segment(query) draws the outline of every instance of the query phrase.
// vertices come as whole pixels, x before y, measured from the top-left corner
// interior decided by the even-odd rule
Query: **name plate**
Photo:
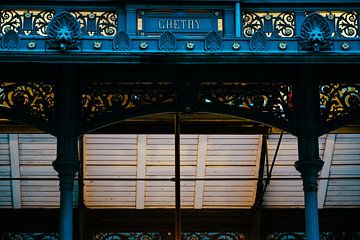
[[[174,33],[182,35],[203,36],[208,34],[209,32],[214,31],[223,32],[223,15],[221,11],[211,10],[170,10],[166,11],[164,10],[160,11],[152,10],[139,10],[137,16],[137,25],[138,35],[143,36],[158,36],[165,31],[169,31]]]

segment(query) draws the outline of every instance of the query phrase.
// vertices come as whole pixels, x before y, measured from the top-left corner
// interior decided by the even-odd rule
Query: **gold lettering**
[[[159,29],[165,29],[165,20],[159,20]]]

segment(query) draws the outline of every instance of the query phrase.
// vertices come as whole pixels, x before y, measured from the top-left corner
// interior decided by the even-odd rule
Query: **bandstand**
[[[0,132],[0,238],[5,239],[174,239],[178,240],[239,239],[360,239],[360,127],[360,96],[359,67],[360,59],[359,0],[324,1],[320,0],[249,0],[235,1],[191,0],[181,1],[63,0],[23,2],[3,0],[0,4]]]

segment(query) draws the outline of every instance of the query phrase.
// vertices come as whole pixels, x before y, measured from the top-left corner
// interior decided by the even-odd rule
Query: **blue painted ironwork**
[[[159,49],[161,50],[168,51],[172,51],[176,50],[177,45],[175,36],[170,31],[166,31],[160,36],[159,41]]]
[[[17,49],[19,46],[19,37],[17,33],[13,30],[8,30],[3,36],[1,42],[1,48],[4,49]]]
[[[330,49],[330,38],[331,34],[330,25],[326,18],[317,13],[312,13],[307,16],[303,22],[301,28],[301,45],[302,49],[307,50],[312,50],[317,52],[321,50],[326,50]]]
[[[222,39],[220,35],[215,31],[211,31],[205,38],[205,50],[210,51],[216,51],[221,49],[222,47]]]
[[[0,10],[1,21],[0,28],[0,53],[5,61],[9,56],[7,52],[27,54],[37,54],[45,60],[48,56],[42,54],[49,52],[47,43],[48,39],[52,39],[50,47],[57,46],[55,39],[58,34],[63,34],[62,41],[69,42],[64,40],[69,31],[63,28],[63,32],[51,31],[52,25],[46,30],[54,17],[64,11],[68,13],[68,19],[76,19],[80,29],[79,39],[73,39],[76,32],[71,31],[71,38],[82,47],[74,48],[80,59],[88,54],[112,52],[114,58],[127,52],[136,53],[143,52],[150,53],[162,51],[158,44],[160,36],[167,31],[171,31],[176,39],[177,48],[171,51],[190,55],[207,52],[206,43],[208,34],[214,31],[218,33],[221,39],[222,47],[216,51],[231,56],[251,54],[252,50],[249,43],[252,35],[257,31],[261,31],[266,35],[268,43],[267,49],[258,54],[278,53],[277,57],[290,55],[297,57],[309,55],[313,57],[312,51],[303,51],[318,49],[316,41],[323,41],[318,50],[332,49],[331,53],[326,51],[321,54],[331,54],[332,58],[335,54],[358,56],[360,48],[359,41],[359,7],[352,7],[348,10],[342,6],[334,7],[303,8],[273,7],[250,8],[242,1],[241,10],[239,14],[239,4],[230,5],[186,6],[160,5],[155,7],[150,5],[127,5],[123,7],[112,7],[102,8],[90,7],[81,9],[49,6],[45,8],[23,7],[11,7]],[[127,35],[124,47],[116,48],[114,44],[119,38],[124,40]],[[310,31],[317,31],[313,24],[321,26],[318,32],[313,32],[313,37],[309,36]],[[243,47],[239,48],[233,48],[234,41]],[[196,48],[186,47],[190,41]],[[235,22],[240,13],[242,22]],[[237,18],[233,18],[235,11]],[[146,42],[147,48],[143,47]],[[16,41],[15,32],[18,37]]]
[[[57,233],[0,233],[0,238],[6,240],[59,240],[60,238],[59,234]]]
[[[131,46],[131,40],[129,36],[126,32],[122,31],[121,31],[117,33],[113,41],[113,49],[116,50],[123,51],[128,50]]]
[[[57,49],[63,51],[70,49],[79,49],[80,42],[78,41],[81,33],[80,25],[77,19],[72,15],[68,12],[61,12],[52,19],[49,23],[47,28],[48,36],[50,40],[48,43],[50,49]]]

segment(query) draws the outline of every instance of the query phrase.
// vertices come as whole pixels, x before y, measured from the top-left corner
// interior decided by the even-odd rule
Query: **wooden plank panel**
[[[18,135],[16,134],[9,134],[9,141],[10,155],[11,177],[14,178],[20,178],[20,167],[19,152]],[[20,181],[18,180],[12,180],[12,192],[13,208],[17,209],[21,208],[21,194]]]
[[[145,178],[146,174],[146,164],[147,146],[146,142],[147,140],[146,135],[140,135],[138,136],[137,155],[137,178]],[[139,181],[137,182],[136,191],[136,209],[144,209],[145,203],[145,182],[143,181]]]
[[[208,136],[206,135],[199,135],[199,139],[198,142],[199,142],[197,150],[198,150],[197,159],[196,174],[196,178],[203,178],[205,177],[206,167],[207,154],[208,144]],[[203,204],[203,200],[204,192],[205,188],[203,187],[205,186],[204,181],[196,181],[195,185],[195,189],[194,196],[195,196],[194,201],[194,208],[197,209],[201,209]]]

